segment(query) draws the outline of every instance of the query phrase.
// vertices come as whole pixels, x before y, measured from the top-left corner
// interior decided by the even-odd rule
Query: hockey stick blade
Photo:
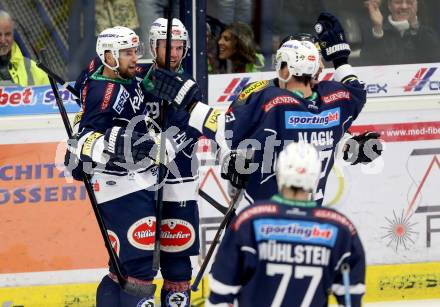
[[[216,233],[212,243],[196,277],[193,284],[191,286],[191,290],[195,292],[198,290],[198,286],[203,278],[204,273],[216,247],[220,242],[220,238],[223,232],[224,228],[226,228],[234,214],[243,195],[246,190],[243,188],[236,192],[226,213]]]
[[[160,112],[160,127],[161,129],[159,159],[158,182],[160,186],[156,194],[156,225],[154,247],[153,251],[152,270],[156,273],[160,267],[160,256],[161,252],[160,248],[161,228],[163,205],[163,186],[162,184],[165,179],[166,173],[166,168],[163,162],[165,159],[165,153],[166,149],[165,144],[166,137],[164,131],[168,130],[168,120],[167,116],[168,102],[162,100],[162,108]],[[170,70],[171,50],[171,42],[172,20],[173,18],[172,13],[172,9],[174,6],[174,0],[168,0],[167,28],[166,37],[166,42],[165,65],[166,70]]]
[[[199,189],[199,195],[207,202],[215,208],[224,215],[227,213],[228,208],[227,208],[223,206],[214,199],[201,189]]]

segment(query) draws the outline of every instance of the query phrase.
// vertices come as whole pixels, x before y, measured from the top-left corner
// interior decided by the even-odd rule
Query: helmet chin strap
[[[285,79],[280,76],[280,72],[278,72],[278,79],[282,81],[283,82],[284,82],[285,89],[286,87],[287,89],[287,84],[291,78],[292,76],[292,75],[289,70],[289,74],[287,78],[288,79]]]
[[[124,78],[120,75],[119,68],[120,67],[119,60],[117,57],[114,57],[114,58],[116,62],[116,66],[111,66],[105,62],[103,64],[109,68],[115,73],[117,77],[123,80],[129,80],[126,78]]]
[[[113,50],[111,53],[116,62],[116,66],[110,66],[104,59],[103,64],[110,69],[118,76],[119,76],[119,69],[118,71],[119,66],[119,62],[118,57],[114,54]]]
[[[289,69],[287,66],[288,75],[286,79],[285,80],[282,76],[281,78],[281,73],[282,69],[281,68],[281,64],[279,64],[277,71],[278,79],[282,81],[287,85],[288,81],[291,79],[292,75],[292,74]]]

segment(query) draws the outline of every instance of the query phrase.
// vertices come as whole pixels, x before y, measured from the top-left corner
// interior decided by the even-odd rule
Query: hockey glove
[[[67,174],[68,172],[75,180],[79,180],[81,181],[83,177],[83,165],[75,153],[76,152],[78,140],[74,137],[72,139],[68,139],[67,142],[67,146],[66,153],[64,159],[64,163]]]
[[[370,163],[382,154],[383,149],[381,141],[379,140],[380,134],[375,132],[366,132],[364,133],[353,137],[348,140],[343,151],[343,159],[353,165],[360,163],[365,164]]]
[[[104,152],[110,156],[110,162],[118,162],[122,164],[121,166],[130,169],[151,166],[155,161],[158,154],[159,147],[155,139],[147,134],[142,134],[133,130],[129,130],[119,127],[108,128],[104,136],[105,144],[105,148]]]
[[[224,156],[221,166],[221,177],[226,180],[230,181],[231,185],[235,188],[240,189],[244,188],[249,177],[249,167],[252,160],[251,158],[247,158],[245,154],[241,151],[237,150],[232,150]]]
[[[154,70],[153,79],[154,87],[151,92],[154,95],[162,99],[172,102],[177,109],[181,109],[190,110],[192,106],[200,95],[198,86],[195,81],[190,78],[183,75],[180,75],[174,72],[158,68]]]
[[[318,37],[319,43],[321,49],[322,55],[326,61],[332,61],[335,67],[336,68],[348,62],[348,57],[351,51],[349,45],[346,40],[344,32],[342,26],[338,20],[335,16],[329,13],[321,13],[315,25],[315,31]]]

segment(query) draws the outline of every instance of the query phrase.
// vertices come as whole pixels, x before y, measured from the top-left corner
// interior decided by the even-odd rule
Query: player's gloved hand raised
[[[244,188],[248,180],[250,174],[249,169],[252,158],[248,158],[242,151],[238,150],[233,150],[224,155],[221,165],[221,177],[229,181],[234,188],[240,189]]]
[[[190,78],[183,75],[180,75],[174,72],[158,68],[154,70],[153,79],[154,87],[151,92],[154,95],[162,99],[172,102],[177,109],[181,109],[190,110],[192,106],[200,96],[200,92],[198,86],[195,81]]]
[[[380,134],[376,132],[365,132],[365,133],[355,136],[349,139],[345,145],[343,152],[343,159],[348,162],[354,165],[359,163],[366,164],[371,162],[381,155],[383,151],[383,147],[381,141],[379,140]]]
[[[343,28],[338,19],[333,15],[329,13],[321,13],[318,18],[317,22],[315,25],[315,29],[321,49],[322,55],[326,61],[333,61],[335,68],[347,63],[349,54],[351,53],[350,47],[346,40]]]

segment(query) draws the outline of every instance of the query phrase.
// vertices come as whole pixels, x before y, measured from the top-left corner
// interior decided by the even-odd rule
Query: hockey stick
[[[350,307],[352,306],[351,302],[350,287],[350,278],[349,273],[350,275],[350,269],[349,264],[345,263],[343,263],[341,267],[341,270],[343,279],[344,291],[345,307]]]
[[[162,100],[162,109],[160,113],[160,130],[161,128],[159,161],[158,180],[159,188],[156,195],[156,220],[155,239],[152,264],[152,270],[156,272],[159,270],[160,264],[160,245],[161,225],[162,219],[163,197],[163,182],[165,179],[166,169],[164,164],[166,147],[165,146],[166,139],[165,132],[168,127],[167,111],[168,105],[168,101]],[[172,17],[173,0],[169,0],[168,4],[166,44],[165,65],[165,69],[170,71],[171,43]]]
[[[18,20],[14,20],[14,23],[18,25],[26,39],[34,54],[36,58],[36,63],[38,67],[44,71],[47,75],[51,77],[65,88],[66,88],[74,95],[79,99],[79,95],[78,91],[59,76],[49,69],[46,64],[38,57],[45,57],[45,53],[41,51],[46,50],[41,48],[40,52],[37,51],[31,42],[30,38],[28,35],[27,31]]]
[[[107,234],[105,223],[99,211],[97,202],[89,176],[85,173],[83,173],[83,181],[88,195],[102,236],[104,240],[105,246],[109,255],[111,265],[114,270],[120,286],[126,293],[138,297],[149,297],[155,293],[156,288],[156,284],[142,284],[131,282],[124,275],[122,266],[117,256],[116,255],[109,238]],[[66,131],[70,140],[73,136],[73,131],[69,119],[54,78],[48,74],[48,76],[53,93]],[[44,53],[41,53],[41,57],[44,58]]]
[[[37,66],[41,69],[47,74],[49,78],[51,78],[57,82],[65,88],[75,96],[76,96],[78,99],[80,95],[79,92],[66,81],[58,75],[49,69],[46,65],[46,64],[40,61],[38,61],[37,64]]]
[[[228,208],[227,208],[223,206],[210,196],[205,192],[203,190],[199,189],[199,194],[202,198],[219,211],[224,215],[226,215]]]
[[[236,193],[231,201],[230,207],[228,209],[216,233],[213,241],[203,262],[191,288],[192,291],[198,291],[198,286],[203,276],[209,262],[213,254],[216,247],[220,242],[220,238],[223,232],[223,231],[230,222],[231,218],[233,217],[240,201],[245,191],[244,187],[238,191]]]

